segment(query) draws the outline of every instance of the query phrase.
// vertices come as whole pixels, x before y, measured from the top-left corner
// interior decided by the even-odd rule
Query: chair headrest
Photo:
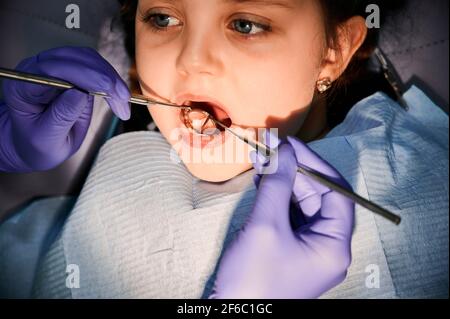
[[[404,11],[394,16],[388,26],[382,30],[380,37],[380,46],[392,64],[403,81],[408,86],[415,84],[420,87],[439,105],[448,113],[449,109],[449,59],[448,26],[449,2],[445,0],[434,0],[430,1],[416,0],[409,0]]]

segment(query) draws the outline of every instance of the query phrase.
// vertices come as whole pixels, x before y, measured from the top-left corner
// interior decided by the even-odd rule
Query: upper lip
[[[207,103],[212,106],[216,114],[211,114],[213,115],[221,117],[220,114],[222,112],[226,114],[226,117],[231,118],[230,114],[226,107],[221,103],[215,99],[205,95],[194,94],[190,93],[183,93],[185,94],[181,94],[176,97],[175,102],[178,105],[185,105],[190,102],[202,102]],[[224,118],[217,118],[217,120],[221,120]]]

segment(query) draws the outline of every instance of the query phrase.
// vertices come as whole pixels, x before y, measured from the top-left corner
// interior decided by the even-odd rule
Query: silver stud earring
[[[321,79],[317,81],[316,85],[318,92],[322,94],[324,93],[331,88],[332,84],[332,83],[331,79],[327,77],[328,78]]]

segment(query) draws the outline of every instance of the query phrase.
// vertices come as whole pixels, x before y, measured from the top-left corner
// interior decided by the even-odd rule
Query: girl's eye
[[[253,22],[248,20],[242,19],[237,19],[232,22],[232,28],[238,32],[247,35],[255,35],[269,31],[271,29],[269,25],[265,25]]]
[[[249,36],[254,36],[263,34],[271,31],[271,27],[272,26],[254,22],[246,19],[237,19],[233,21],[232,20],[230,28],[244,35]],[[182,25],[181,21],[174,17],[170,15],[162,13],[147,13],[142,19],[143,22],[150,24],[152,28],[156,31],[164,31],[170,27],[174,27]]]
[[[158,29],[165,29],[169,27],[176,26],[180,25],[181,23],[179,20],[169,15],[165,14],[149,14],[144,18],[144,22],[151,23],[152,26]]]

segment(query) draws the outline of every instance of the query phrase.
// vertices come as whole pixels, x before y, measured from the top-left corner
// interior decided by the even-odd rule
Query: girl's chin
[[[179,156],[192,175],[202,180],[212,182],[221,182],[229,180],[238,175],[252,168],[252,165],[249,154],[251,150],[248,145],[233,139],[228,139],[226,142],[217,144],[213,146],[193,147],[186,144],[177,152]]]
[[[185,163],[186,166],[191,174],[197,178],[204,181],[211,182],[224,182],[229,180],[251,169],[252,165],[248,163],[236,164],[217,164]]]
[[[180,134],[176,135],[177,139],[170,140],[173,148],[190,172],[194,176],[202,180],[212,182],[221,182],[229,180],[238,175],[252,168],[252,165],[249,154],[252,149],[249,145],[239,140],[231,134],[227,132],[223,132],[217,136],[212,141],[208,138],[204,139],[194,135],[189,130],[183,129]],[[254,133],[249,131],[244,135],[250,138],[254,139]],[[243,134],[238,127],[234,130]],[[196,138],[194,142],[191,141],[194,136]]]

